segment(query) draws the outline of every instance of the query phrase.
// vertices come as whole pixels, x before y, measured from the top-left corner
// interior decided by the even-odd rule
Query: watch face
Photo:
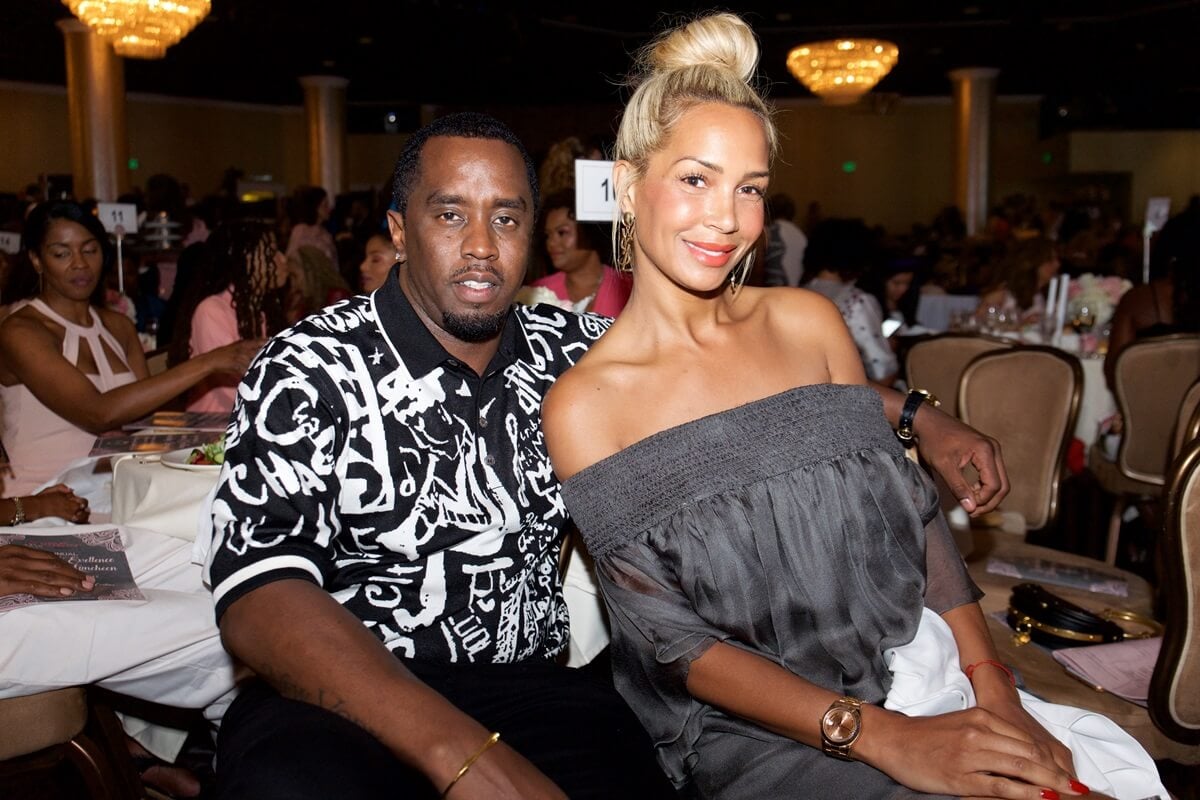
[[[859,717],[855,711],[845,708],[831,708],[822,719],[822,727],[825,737],[834,744],[845,744],[853,740],[858,732],[859,724]]]

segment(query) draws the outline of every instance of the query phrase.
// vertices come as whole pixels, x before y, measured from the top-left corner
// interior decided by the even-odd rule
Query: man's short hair
[[[523,144],[508,126],[491,116],[475,112],[461,112],[442,117],[415,132],[406,143],[399,156],[394,169],[392,208],[404,216],[406,212],[410,191],[419,171],[421,153],[426,142],[433,137],[452,137],[490,139],[506,142],[517,149],[524,161],[531,194],[534,214],[539,211],[539,192],[535,164]]]

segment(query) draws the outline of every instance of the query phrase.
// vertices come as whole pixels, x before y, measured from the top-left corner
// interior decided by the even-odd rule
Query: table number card
[[[97,207],[97,214],[106,231],[115,235],[124,236],[136,233],[138,229],[138,217],[136,205],[120,203],[99,203]]]
[[[613,222],[616,205],[612,171],[614,162],[608,161],[577,159],[575,164],[576,211],[575,219],[579,221],[604,222]]]
[[[19,253],[21,244],[21,237],[19,233],[11,232],[0,232],[0,252],[15,255]]]

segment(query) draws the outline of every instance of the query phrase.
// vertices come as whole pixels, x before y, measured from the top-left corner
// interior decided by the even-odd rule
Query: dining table
[[[1001,617],[1007,609],[1013,587],[1024,579],[989,571],[988,566],[994,559],[1007,560],[1017,557],[1036,558],[1107,574],[1127,587],[1127,595],[1123,597],[1093,590],[1043,583],[1046,588],[1064,599],[1095,613],[1113,609],[1149,616],[1153,605],[1153,589],[1144,578],[1088,557],[1025,543],[1023,536],[992,527],[972,527],[971,532],[972,550],[965,556],[969,574],[984,593],[980,603],[1001,661],[1013,668],[1026,690],[1046,701],[1083,708],[1103,714],[1131,735],[1156,759],[1169,758],[1183,764],[1200,764],[1200,746],[1188,746],[1168,738],[1151,721],[1147,709],[1109,693],[1100,691],[1069,674],[1047,649],[1035,643],[1018,644],[1013,631]]]

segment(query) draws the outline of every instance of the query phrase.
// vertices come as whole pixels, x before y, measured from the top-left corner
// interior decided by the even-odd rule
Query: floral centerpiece
[[[1090,273],[1086,273],[1071,281],[1068,292],[1067,309],[1067,320],[1077,319],[1086,312],[1096,329],[1101,329],[1108,323],[1122,295],[1132,287],[1131,281],[1115,276],[1097,276]]]

